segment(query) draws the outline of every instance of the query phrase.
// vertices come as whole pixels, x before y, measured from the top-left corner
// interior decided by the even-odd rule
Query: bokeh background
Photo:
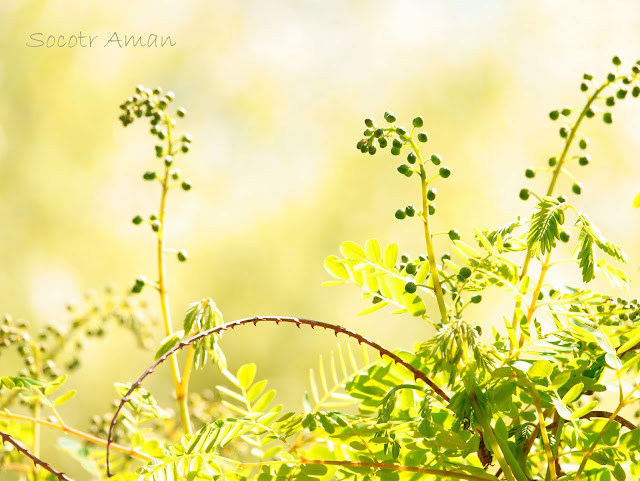
[[[526,166],[542,164],[561,147],[556,127],[546,116],[550,109],[584,102],[578,87],[585,69],[604,76],[615,53],[628,62],[640,57],[640,6],[639,2],[555,1],[321,1],[113,0],[108,2],[1,0],[0,12],[0,310],[36,325],[47,322],[66,325],[65,302],[113,282],[125,290],[137,275],[155,276],[153,235],[146,229],[131,225],[130,218],[157,210],[158,185],[142,182],[141,173],[157,164],[147,126],[139,122],[124,130],[118,121],[118,106],[139,83],[171,89],[190,114],[180,125],[194,136],[193,148],[179,165],[195,186],[189,194],[171,193],[168,214],[169,244],[189,250],[189,263],[168,262],[173,316],[179,321],[188,302],[212,296],[228,320],[259,314],[301,316],[342,324],[393,347],[410,347],[433,332],[423,321],[382,311],[365,318],[356,315],[363,307],[356,287],[320,287],[328,278],[322,262],[344,240],[398,242],[403,252],[421,254],[424,244],[418,221],[395,221],[394,209],[419,201],[417,183],[394,173],[398,162],[385,151],[373,158],[354,149],[368,115],[379,119],[388,108],[407,124],[414,115],[422,114],[431,139],[426,149],[440,153],[454,174],[439,186],[436,231],[457,227],[469,241],[473,226],[492,227],[532,212],[533,204],[518,200]],[[640,183],[640,106],[631,99],[615,109],[616,124],[587,123],[593,161],[588,168],[574,169],[585,184],[585,195],[570,199],[590,215],[608,237],[621,243],[630,255],[628,272],[633,282],[638,280],[640,212],[630,206]],[[318,355],[336,348],[332,335],[288,328],[258,327],[227,335],[223,342],[232,368],[249,361],[259,363],[259,375],[271,377],[284,402],[295,408],[306,388],[308,369],[317,364]],[[149,362],[153,352],[137,351],[129,333],[115,331],[108,340],[92,342],[83,369],[70,380],[81,392],[64,412],[70,421],[82,427],[93,413],[104,411],[114,396],[113,381],[132,381]],[[93,48],[27,48],[29,34],[78,35],[99,35]],[[121,35],[171,35],[178,45],[159,49],[102,47],[114,31]],[[499,324],[510,303],[498,294],[489,294],[473,314],[480,325]],[[211,387],[220,380],[212,367],[195,378],[197,388]],[[165,370],[150,384],[158,391],[170,380]],[[9,358],[2,358],[1,374],[14,372]],[[544,176],[527,186],[547,184]],[[571,268],[561,274],[575,280]],[[570,190],[564,179],[560,191]]]

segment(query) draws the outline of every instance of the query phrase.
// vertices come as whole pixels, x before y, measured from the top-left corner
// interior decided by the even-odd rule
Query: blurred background
[[[167,225],[169,246],[188,249],[191,260],[185,264],[169,261],[172,313],[178,325],[189,302],[212,296],[228,321],[258,314],[300,316],[341,324],[395,348],[408,348],[433,333],[424,321],[383,311],[367,317],[356,316],[363,307],[357,287],[320,287],[328,278],[322,259],[336,252],[342,240],[399,242],[401,252],[421,255],[424,243],[418,220],[398,222],[392,213],[399,207],[420,202],[417,181],[395,174],[396,160],[386,150],[371,158],[355,150],[367,116],[379,119],[390,108],[406,126],[415,115],[423,115],[430,138],[427,152],[438,152],[454,173],[439,185],[435,231],[457,227],[468,242],[474,227],[493,227],[532,212],[533,202],[520,202],[517,194],[524,185],[542,191],[549,178],[524,179],[525,167],[543,164],[561,148],[556,125],[548,120],[548,111],[565,105],[582,106],[583,96],[578,88],[585,69],[603,78],[615,53],[630,63],[640,58],[640,6],[637,2],[555,1],[314,1],[113,0],[109,2],[70,2],[3,0],[0,6],[0,309],[35,326],[50,322],[65,328],[65,302],[113,282],[124,291],[139,274],[155,279],[154,237],[149,230],[131,225],[130,218],[157,210],[159,187],[140,178],[145,170],[158,167],[147,125],[139,121],[123,130],[118,105],[134,92],[135,84],[174,90],[177,105],[190,112],[178,127],[194,135],[193,148],[178,166],[195,184],[191,193],[171,192]],[[612,240],[621,243],[631,257],[627,270],[632,280],[638,282],[640,211],[631,209],[631,200],[640,187],[640,106],[631,99],[616,108],[614,126],[586,123],[594,161],[586,168],[572,169],[585,184],[585,196],[569,196]],[[299,410],[309,368],[317,365],[318,355],[336,349],[333,335],[266,326],[235,331],[222,340],[233,370],[245,362],[258,362],[258,376],[268,376],[288,405]],[[131,382],[148,364],[154,352],[137,351],[131,334],[115,330],[107,340],[93,341],[83,368],[69,381],[81,391],[63,411],[70,422],[82,427],[92,414],[103,412],[114,395],[113,381]],[[34,31],[49,35],[99,35],[92,48],[29,48],[25,45]],[[177,45],[172,48],[103,48],[113,31],[122,35],[170,35]],[[488,293],[471,314],[480,325],[500,324],[512,304],[499,293]],[[197,388],[211,387],[220,380],[213,367],[195,377]],[[150,384],[158,393],[170,379],[165,369]],[[1,374],[13,374],[14,366],[3,357]],[[563,178],[558,192],[569,192],[570,182]],[[575,282],[574,267],[560,274]],[[449,247],[443,239],[438,246],[441,253]]]

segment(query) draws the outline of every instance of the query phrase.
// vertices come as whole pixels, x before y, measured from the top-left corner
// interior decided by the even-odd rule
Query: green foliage
[[[347,336],[363,345],[362,352],[343,345],[310,372],[309,388],[298,411],[283,411],[267,381],[257,378],[257,365],[247,363],[231,373],[220,345],[222,333],[268,319],[250,318],[225,324],[221,313],[211,298],[189,304],[179,331],[174,329],[167,303],[165,254],[170,251],[180,263],[187,260],[187,251],[164,246],[165,205],[169,189],[191,190],[192,185],[176,167],[179,156],[189,152],[191,135],[175,135],[174,129],[187,110],[168,111],[175,95],[141,87],[121,106],[123,126],[143,116],[150,121],[158,170],[147,170],[142,180],[160,182],[162,195],[159,212],[133,218],[134,225],[149,225],[158,249],[158,275],[155,281],[141,275],[133,283],[132,296],[149,286],[158,292],[164,333],[155,344],[155,362],[133,384],[117,384],[116,412],[92,418],[90,434],[68,427],[56,406],[73,402],[74,391],[58,391],[65,381],[56,363],[63,359],[70,371],[80,362],[70,340],[104,335],[113,319],[137,333],[142,344],[149,344],[153,316],[136,307],[135,296],[90,300],[94,308],[74,316],[66,335],[52,327],[32,337],[26,324],[7,317],[0,326],[0,348],[14,348],[24,361],[25,370],[0,377],[0,432],[9,433],[30,449],[16,449],[4,433],[0,464],[19,473],[30,473],[29,458],[41,467],[29,480],[63,479],[38,458],[40,429],[44,426],[77,437],[58,441],[59,447],[86,468],[88,478],[102,480],[110,473],[116,481],[221,480],[431,480],[444,479],[528,481],[535,479],[561,481],[637,479],[640,475],[640,431],[629,417],[640,396],[640,301],[586,288],[586,284],[601,276],[617,288],[629,288],[630,280],[617,264],[628,260],[622,248],[606,239],[591,220],[556,191],[559,177],[568,176],[571,195],[583,194],[584,186],[568,169],[573,161],[580,167],[595,164],[584,151],[590,145],[582,130],[583,121],[594,118],[612,124],[611,108],[625,98],[640,96],[640,64],[633,65],[629,73],[621,73],[621,59],[613,57],[613,69],[600,84],[587,72],[579,89],[588,96],[583,109],[560,108],[549,113],[551,121],[560,121],[560,147],[544,167],[527,167],[524,179],[551,177],[544,194],[524,186],[518,197],[539,200],[527,223],[519,217],[492,229],[476,225],[469,239],[436,215],[434,184],[451,177],[439,154],[423,152],[429,140],[422,117],[413,118],[410,129],[399,125],[397,115],[386,111],[383,125],[368,117],[358,150],[373,155],[390,146],[391,155],[407,157],[395,170],[418,186],[423,201],[396,209],[395,218],[419,223],[425,250],[416,255],[400,254],[398,244],[343,242],[339,255],[327,256],[324,267],[334,279],[328,285],[353,284],[370,304],[359,314],[366,314],[391,306],[394,314],[409,314],[408,322],[429,322],[435,331],[429,339],[414,339],[414,350],[391,351],[343,327],[306,319],[272,317],[269,323],[305,325]],[[171,369],[178,414],[162,407],[140,384],[165,361]],[[513,310],[479,325],[474,309],[493,288],[512,298]],[[204,367],[210,359],[227,381],[213,392],[189,393],[191,370]],[[576,266],[583,282],[573,286],[554,266],[567,262]],[[26,415],[13,409],[22,402]]]

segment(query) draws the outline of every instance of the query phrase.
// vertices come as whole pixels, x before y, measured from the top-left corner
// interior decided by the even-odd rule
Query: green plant
[[[328,256],[324,266],[335,279],[327,284],[355,284],[369,303],[361,315],[391,306],[395,314],[405,313],[430,323],[436,331],[432,339],[418,341],[413,351],[392,351],[346,328],[324,322],[290,317],[256,317],[225,323],[212,300],[205,299],[189,305],[180,331],[173,330],[166,287],[165,253],[172,251],[180,262],[188,259],[184,250],[169,251],[164,244],[165,204],[172,188],[192,189],[175,166],[177,156],[188,152],[192,137],[185,135],[176,141],[175,124],[185,111],[168,114],[173,95],[141,87],[122,105],[124,126],[143,116],[151,119],[151,133],[162,142],[154,148],[163,168],[145,173],[144,178],[162,185],[159,213],[133,219],[134,225],[148,224],[157,239],[158,281],[137,278],[131,296],[148,286],[158,290],[164,336],[152,365],[132,384],[115,386],[120,396],[114,413],[94,419],[92,434],[67,427],[55,407],[70,400],[73,392],[52,396],[65,383],[55,364],[66,355],[74,368],[78,357],[68,339],[50,328],[32,339],[25,326],[6,318],[0,330],[1,345],[15,347],[25,360],[26,371],[1,378],[4,411],[0,412],[0,436],[8,448],[2,451],[1,466],[32,479],[69,479],[39,458],[38,429],[44,426],[64,432],[79,441],[61,440],[61,446],[84,464],[93,479],[144,480],[316,480],[325,479],[382,480],[419,479],[510,480],[621,480],[640,477],[640,432],[627,414],[639,397],[640,302],[589,290],[585,285],[599,275],[616,287],[629,287],[629,279],[614,263],[628,260],[622,249],[605,238],[589,218],[555,190],[561,175],[570,178],[574,196],[584,189],[568,167],[590,165],[582,124],[592,117],[612,124],[611,107],[623,98],[640,96],[640,61],[627,73],[620,72],[621,60],[613,57],[614,71],[598,84],[588,72],[580,88],[588,98],[579,112],[566,107],[550,112],[550,119],[560,122],[561,149],[543,167],[526,168],[526,179],[545,173],[551,178],[543,196],[525,187],[518,195],[524,200],[534,197],[538,202],[529,221],[517,219],[493,229],[477,228],[468,243],[453,227],[435,233],[437,191],[434,187],[452,174],[439,155],[423,152],[429,139],[418,116],[410,129],[399,126],[395,114],[386,112],[382,126],[369,118],[357,149],[372,155],[389,146],[393,156],[407,155],[396,171],[420,185],[421,204],[397,209],[394,217],[421,222],[426,251],[416,256],[400,255],[397,243],[383,247],[373,238],[362,246],[350,241],[342,243],[339,256]],[[341,346],[313,372],[301,413],[283,412],[266,380],[257,380],[254,363],[229,372],[219,342],[223,332],[258,324],[319,328],[362,344],[361,352]],[[148,340],[152,315],[131,315],[135,300],[128,295],[109,304],[97,322],[89,314],[71,322],[72,329],[84,334],[102,333],[113,318]],[[513,297],[514,310],[487,336],[465,316],[482,300],[482,291],[496,287]],[[141,385],[164,361],[170,364],[182,429],[173,429],[172,417]],[[218,399],[188,392],[191,369],[203,367],[211,358],[229,382],[218,388]],[[567,262],[577,264],[584,283],[573,287],[548,278],[553,266]],[[25,404],[29,415],[7,409],[19,401]],[[55,420],[42,419],[42,408],[51,411]],[[182,368],[176,353],[187,350]],[[574,247],[568,258],[560,244]],[[436,254],[443,243],[449,244],[448,252]],[[529,269],[540,263],[538,272]]]

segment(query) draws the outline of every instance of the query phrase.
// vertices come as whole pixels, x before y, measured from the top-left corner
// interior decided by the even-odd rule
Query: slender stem
[[[545,421],[545,415],[541,407],[541,401],[534,387],[534,391],[536,398],[535,407],[537,411],[540,428],[540,432],[544,448],[548,463],[548,473],[552,481],[557,480],[557,474],[555,468],[555,463]]]
[[[547,272],[550,267],[550,263],[551,251],[549,251],[543,263],[538,281],[532,295],[532,299],[529,307],[526,319],[527,319],[527,325],[530,325],[534,314],[537,307],[537,301],[543,285],[545,276]],[[525,342],[524,332],[520,332],[519,348],[522,348]]]
[[[640,388],[640,384],[637,384],[619,404],[614,412],[609,417],[604,427],[602,428],[585,453],[580,465],[572,481],[579,481],[588,461],[595,450],[600,440],[607,430],[610,423],[616,419],[618,415],[627,404],[632,395]]]
[[[34,356],[34,363],[36,378],[38,380],[40,379],[42,372],[42,362],[41,353],[36,343],[32,339],[31,344]],[[35,457],[40,457],[40,445],[41,433],[40,426],[37,422],[33,422],[33,449]],[[41,414],[41,399],[39,398],[34,401],[33,414],[34,419],[39,419]],[[38,464],[34,462],[33,469],[33,474],[34,480],[36,479],[38,470]],[[37,394],[40,394],[39,390]]]
[[[157,248],[158,280],[158,290],[160,297],[162,317],[165,331],[165,336],[169,336],[173,333],[173,329],[170,315],[169,298],[166,286],[166,271],[164,235],[166,212],[166,200],[169,189],[169,174],[170,166],[165,166],[161,192],[160,207],[158,215]],[[186,433],[192,432],[186,396],[182,386],[180,371],[177,355],[171,356],[171,363],[172,375],[183,428]],[[172,152],[173,147],[172,142],[172,129],[171,120],[165,112],[165,123],[167,127],[167,139],[168,151]]]
[[[567,159],[568,152],[581,124],[594,101],[596,100],[603,90],[612,83],[606,80],[589,98],[579,115],[574,126],[570,130],[569,134],[566,139],[564,147],[561,154],[558,159],[547,191],[545,196],[552,196],[554,191],[557,180]],[[521,281],[526,275],[533,256],[532,250],[528,248],[519,277]],[[522,295],[516,302],[512,324],[516,334],[518,331],[518,325],[517,312],[520,308],[522,304]],[[512,350],[516,346],[511,346]]]
[[[85,432],[77,430],[66,425],[62,425],[42,419],[36,419],[31,417],[13,413],[6,411],[0,411],[0,417],[19,421],[30,422],[42,426],[57,430],[103,447],[107,447],[107,441]],[[154,459],[152,456],[136,451],[132,448],[127,447],[116,443],[110,443],[113,449],[133,457],[146,461],[150,461]]]
[[[429,182],[426,177],[426,172],[421,154],[412,137],[409,142],[418,159],[420,169],[421,187],[423,212],[422,215],[424,226],[424,231],[431,276],[434,289],[441,318],[443,325],[448,323],[447,310],[437,268],[436,260],[433,245],[430,224],[430,216],[428,210],[430,202],[427,197],[427,188]]]
[[[7,443],[11,444],[14,448],[32,461],[34,468],[40,466],[51,473],[60,481],[73,481],[63,473],[55,469],[49,464],[39,458],[39,456],[32,453],[10,435],[7,433],[0,431],[0,439],[3,444]],[[34,479],[37,477],[34,473]]]
[[[497,460],[507,481],[526,481],[526,476],[516,478],[514,471],[519,468],[518,462],[511,463],[504,457],[510,453],[510,451],[503,452],[499,443],[488,420],[485,416],[482,408],[479,404],[478,400],[474,391],[472,390],[469,395],[470,401],[472,405],[474,414],[482,431],[483,439]],[[509,449],[507,445],[507,450]]]
[[[181,399],[181,398],[186,400],[188,397],[188,393],[190,378],[194,365],[195,353],[195,349],[194,345],[190,345],[188,351],[181,382],[180,385],[180,391],[178,394],[178,398]]]

